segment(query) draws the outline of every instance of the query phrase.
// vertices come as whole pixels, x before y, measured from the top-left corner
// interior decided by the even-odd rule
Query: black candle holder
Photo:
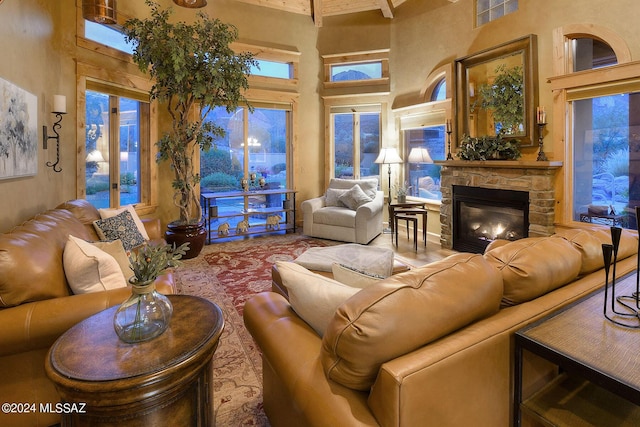
[[[543,141],[544,139],[543,134],[546,123],[538,123],[538,140],[539,150],[537,158],[537,161],[548,161],[546,155],[543,150]]]
[[[451,131],[450,129],[446,131],[448,136],[447,141],[448,139],[448,152],[446,160],[453,160],[453,157],[451,151],[451,137],[452,129]]]
[[[612,244],[602,244],[603,256],[605,275],[603,314],[606,319],[617,325],[629,328],[640,329],[640,280],[638,276],[638,267],[640,267],[640,261],[637,262],[636,271],[636,291],[631,295],[616,296],[616,267],[618,251],[622,230],[620,227],[611,227]],[[609,285],[609,272],[613,265],[613,273],[610,288]],[[637,214],[640,213],[638,207],[636,207]]]

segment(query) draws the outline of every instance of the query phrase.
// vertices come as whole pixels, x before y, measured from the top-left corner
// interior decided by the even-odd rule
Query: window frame
[[[474,5],[474,27],[477,28],[495,21],[501,18],[510,14],[518,11],[520,5],[518,0],[497,0],[500,2],[492,6],[489,4],[489,8],[480,12],[479,9],[479,2],[482,0],[475,0]],[[489,13],[488,21],[484,22],[480,22],[480,17],[481,13]],[[502,8],[502,14],[498,16],[491,18],[492,11],[499,9],[497,8]],[[516,6],[515,10],[507,11],[508,3],[515,2]]]
[[[324,72],[324,88],[328,89],[382,85],[386,85],[390,84],[389,64],[389,49],[376,50],[336,54],[322,55]],[[341,66],[360,63],[381,63],[382,77],[362,80],[331,81],[331,70],[333,66]]]
[[[553,99],[553,110],[550,122],[561,131],[554,135],[553,147],[563,153],[565,161],[561,189],[557,189],[556,197],[563,202],[558,204],[560,208],[556,213],[556,218],[565,223],[575,225],[582,224],[573,219],[574,189],[573,175],[574,177],[573,137],[571,132],[572,114],[572,101],[592,96],[619,93],[640,83],[640,61],[632,62],[630,52],[624,40],[609,29],[588,24],[575,24],[555,29],[554,34],[554,50],[559,53],[554,62],[554,76],[549,78]],[[573,62],[568,45],[573,39],[579,37],[592,37],[608,44],[616,54],[618,64],[596,69],[573,72]]]

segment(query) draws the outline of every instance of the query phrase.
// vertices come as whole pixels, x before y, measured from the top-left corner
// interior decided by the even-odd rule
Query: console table
[[[570,306],[522,329],[515,334],[514,426],[520,426],[522,412],[546,425],[565,426],[583,425],[612,426],[640,426],[640,341],[640,330],[617,326],[603,317],[603,289]],[[522,386],[523,350],[529,351],[559,366],[563,372],[548,385],[523,402],[522,397]],[[635,272],[616,282],[616,292],[620,295],[630,295],[635,289]]]
[[[157,338],[137,344],[129,344],[119,340],[113,328],[113,317],[117,307],[105,310],[77,324],[60,337],[51,348],[45,363],[46,373],[53,382],[70,411],[62,413],[62,426],[174,426],[179,425],[206,426],[215,425],[213,406],[212,358],[224,326],[222,311],[218,306],[205,299],[183,295],[170,295],[174,310],[167,330]]]
[[[296,231],[296,190],[284,189],[265,189],[246,191],[232,191],[201,194],[201,202],[207,226],[207,242],[211,243],[215,239],[254,234],[260,234],[282,230],[289,230]],[[218,228],[212,230],[212,222],[218,222],[219,226],[227,222],[228,226],[225,232],[219,233]],[[239,221],[247,221],[250,227],[244,231],[239,230],[236,225]],[[281,219],[275,218],[277,214]]]

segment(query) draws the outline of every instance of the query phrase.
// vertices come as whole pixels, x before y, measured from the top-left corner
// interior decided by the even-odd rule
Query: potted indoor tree
[[[247,103],[244,92],[248,87],[248,77],[251,67],[257,63],[249,52],[235,53],[229,45],[238,38],[237,28],[199,12],[193,23],[170,22],[171,9],[161,10],[156,2],[145,0],[151,10],[150,17],[143,19],[134,18],[127,21],[124,26],[125,37],[133,46],[133,60],[143,72],[148,72],[154,83],[150,92],[151,98],[156,99],[165,107],[171,119],[170,127],[156,144],[158,149],[157,161],[169,161],[174,174],[173,186],[175,190],[173,201],[179,210],[179,219],[169,224],[166,237],[169,242],[179,244],[190,240],[190,249],[185,258],[196,256],[203,247],[206,237],[199,192],[200,175],[193,160],[200,150],[211,149],[215,137],[222,137],[226,133],[224,129],[204,119],[213,108],[224,107],[230,112],[234,111],[240,103]]]

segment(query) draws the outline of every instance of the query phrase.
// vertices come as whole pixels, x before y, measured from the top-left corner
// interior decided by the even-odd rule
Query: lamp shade
[[[374,163],[381,164],[396,164],[404,162],[395,148],[382,148],[379,154]]]
[[[199,8],[203,7],[207,5],[207,1],[205,0],[173,0],[173,1],[176,5],[188,8]]]
[[[116,7],[116,0],[83,0],[82,5],[83,19],[103,24],[117,24]]]
[[[428,150],[423,147],[412,148],[409,154],[408,159],[408,163],[419,163],[424,164],[429,163],[433,163],[433,161],[429,154]]]

